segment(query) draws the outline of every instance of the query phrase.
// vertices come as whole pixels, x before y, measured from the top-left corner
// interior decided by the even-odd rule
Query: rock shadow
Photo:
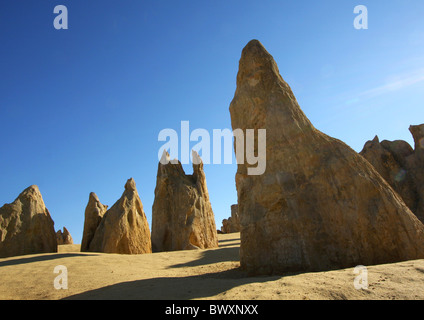
[[[240,261],[239,252],[240,248],[237,246],[233,247],[226,247],[215,249],[202,251],[201,256],[199,259],[183,263],[170,266],[169,268],[193,267],[211,264],[231,261],[238,262]]]
[[[5,266],[17,265],[22,264],[36,262],[45,261],[63,258],[81,256],[90,256],[94,254],[90,254],[68,253],[57,253],[59,254],[54,254],[42,255],[26,257],[24,256],[19,256],[19,258],[9,259],[4,261],[0,261],[0,267]]]
[[[186,300],[212,297],[239,286],[252,283],[270,281],[278,279],[280,277],[249,277],[239,268],[225,271],[200,275],[181,277],[163,277],[124,282],[89,291],[64,298],[64,300]]]

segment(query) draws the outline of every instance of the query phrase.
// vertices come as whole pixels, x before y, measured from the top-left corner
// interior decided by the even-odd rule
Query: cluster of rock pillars
[[[266,129],[266,172],[261,175],[247,175],[249,163],[239,164],[235,178],[239,204],[231,207],[231,218],[224,220],[220,233],[241,232],[240,259],[241,267],[251,274],[272,274],[299,271],[316,271],[385,263],[424,258],[424,125],[409,127],[415,142],[414,149],[405,141],[379,141],[378,137],[366,143],[363,150],[358,154],[343,142],[328,136],[316,129],[302,111],[289,85],[284,81],[274,60],[259,41],[252,39],[242,51],[237,78],[237,88],[230,106],[232,129]],[[134,180],[128,179],[121,197],[111,208],[101,203],[95,192],[90,194],[86,209],[81,251],[126,254],[147,254],[153,252],[214,248],[219,247],[214,215],[210,201],[202,162],[193,165],[193,175],[185,174],[181,163],[172,161],[167,164],[159,163],[150,230]],[[37,186],[31,186],[20,194],[15,201],[0,208],[0,257],[39,253],[56,252],[58,244],[73,243],[68,230],[55,232],[53,221]]]

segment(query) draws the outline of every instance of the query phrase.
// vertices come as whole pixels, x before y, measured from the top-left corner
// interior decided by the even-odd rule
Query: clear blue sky
[[[424,123],[424,6],[423,0],[407,1],[339,1],[292,1],[206,0],[202,1],[80,0],[1,0],[0,5],[0,151],[0,206],[13,201],[24,188],[37,183],[57,229],[67,226],[77,244],[81,241],[85,209],[90,191],[96,192],[102,202],[110,206],[121,196],[127,178],[134,177],[150,225],[158,161],[157,154],[163,143],[157,139],[161,129],[172,128],[179,132],[181,121],[190,121],[190,129],[203,128],[209,130],[231,128],[229,105],[235,92],[238,63],[242,49],[250,39],[259,39],[277,61],[282,76],[291,86],[303,110],[318,129],[345,142],[357,151],[361,150],[365,142],[378,134],[381,140],[403,139],[413,144],[408,129],[410,124]],[[209,191],[218,229],[222,220],[230,215],[230,205],[237,201],[234,179],[237,165],[204,165]],[[354,7],[360,4],[367,5],[369,13],[369,30],[357,30],[353,27]],[[59,4],[66,5],[69,11],[69,30],[55,30],[53,8]],[[191,166],[185,166],[186,172],[192,173]]]

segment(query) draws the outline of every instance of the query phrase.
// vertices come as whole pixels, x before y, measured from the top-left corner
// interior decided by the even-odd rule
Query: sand
[[[424,299],[424,260],[416,260],[368,267],[368,290],[355,290],[354,285],[355,274],[353,268],[333,271],[265,277],[248,277],[240,270],[239,255],[240,234],[219,235],[220,249],[170,252],[139,255],[127,255],[88,253],[79,253],[79,245],[67,245],[59,246],[58,253],[31,255],[0,259],[0,299],[46,299],[50,300],[61,299],[161,299],[184,300],[189,299],[252,300],[359,299]],[[55,289],[54,280],[59,274],[53,272],[57,265],[65,266],[68,273],[68,289]]]

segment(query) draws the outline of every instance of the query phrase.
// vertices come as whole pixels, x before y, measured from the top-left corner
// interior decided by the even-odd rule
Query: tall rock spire
[[[318,131],[304,114],[288,84],[282,79],[275,61],[258,40],[252,40],[242,51],[237,78],[237,88],[230,109],[233,130],[238,129],[266,129],[266,172],[259,176],[248,175],[247,164],[238,164],[236,179],[241,230],[241,266],[251,273],[281,273],[289,271],[313,271],[392,262],[420,258],[424,258],[424,227],[387,183],[366,160],[345,144]]]

